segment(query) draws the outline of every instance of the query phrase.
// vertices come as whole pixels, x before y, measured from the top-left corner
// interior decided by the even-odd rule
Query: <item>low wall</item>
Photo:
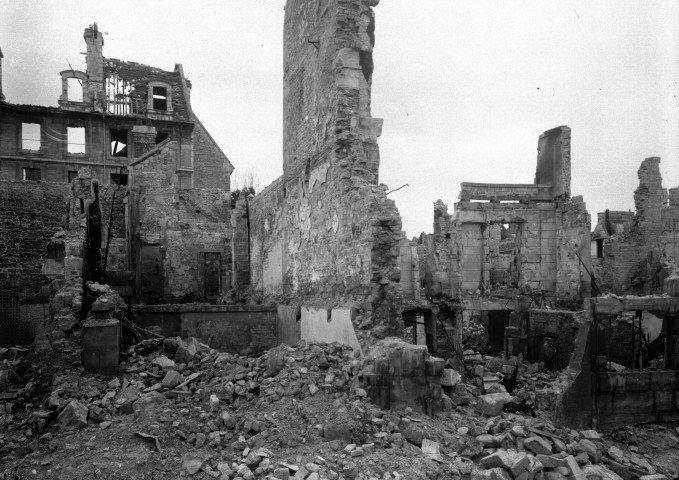
[[[250,354],[260,352],[279,345],[279,324],[276,306],[247,305],[170,304],[146,306],[135,310],[134,317],[138,325],[166,336],[195,337],[206,343],[212,337],[210,344],[212,348],[231,353],[245,353]]]
[[[352,322],[352,309],[347,309],[337,308],[330,310],[301,307],[301,338],[310,341],[331,343],[336,342],[349,346],[356,350],[361,350]]]
[[[679,420],[679,375],[673,370],[601,372],[593,373],[594,413],[597,419],[597,428],[602,429],[616,428],[623,425],[644,422],[651,422],[674,421]]]

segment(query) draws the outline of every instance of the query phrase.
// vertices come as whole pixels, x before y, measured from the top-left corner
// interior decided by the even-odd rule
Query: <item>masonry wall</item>
[[[53,234],[62,228],[66,220],[67,206],[67,185],[42,182],[18,181],[0,181],[0,281],[3,286],[39,282],[47,279],[42,272],[43,261],[48,255],[48,246]]]
[[[527,343],[527,359],[532,362],[544,362],[548,368],[558,370],[565,368],[569,365],[570,359],[575,347],[575,341],[581,322],[578,312],[562,310],[532,309],[528,313],[529,319],[526,333]]]
[[[230,175],[233,169],[228,159],[219,148],[214,140],[199,120],[195,118],[196,121],[193,130],[192,140],[193,146],[193,156],[194,188],[207,188],[218,189],[221,191],[230,191]],[[229,207],[231,203],[226,203]]]
[[[656,422],[675,421],[679,419],[679,381],[676,370],[658,370],[650,371],[603,372],[595,373],[593,382],[594,406],[594,414],[598,420],[597,428],[604,429],[616,428],[620,426],[648,422]]]
[[[604,257],[593,262],[593,270],[603,289],[618,294],[645,295],[662,292],[662,286],[664,278],[663,269],[671,259],[677,260],[679,252],[679,209],[676,203],[676,192],[671,197],[663,187],[659,168],[660,158],[651,156],[643,161],[638,171],[639,185],[634,194],[636,211],[629,228],[604,240]]]
[[[231,245],[232,229],[228,215],[230,211],[230,196],[228,192],[218,189],[180,189],[174,161],[178,147],[177,142],[169,142],[157,153],[132,168],[131,204],[130,223],[134,262],[137,273],[138,292],[141,292],[142,275],[160,276],[163,286],[155,300],[160,301],[204,299],[206,290],[205,279],[205,253],[219,254],[219,293],[225,293],[231,286]],[[145,246],[160,247],[161,254],[157,260],[162,266],[151,272],[143,270],[150,268],[142,263],[141,252]]]
[[[394,203],[385,196],[386,186],[378,185],[379,154],[376,140],[381,132],[381,120],[370,117],[370,95],[374,18],[370,5],[378,3],[353,0],[337,0],[321,3],[310,0],[289,0],[286,6],[284,45],[284,176],[251,201],[252,286],[268,296],[282,295],[299,305],[318,306],[352,306],[358,310],[352,321],[361,345],[390,334],[400,334],[399,266],[398,261],[401,221]]]

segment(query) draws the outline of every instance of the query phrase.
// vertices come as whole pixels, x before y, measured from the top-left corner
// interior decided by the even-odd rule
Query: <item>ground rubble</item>
[[[486,397],[494,395],[510,396],[500,390],[488,394],[482,383],[498,364],[487,360],[480,381],[455,377],[457,391],[465,390],[466,401],[456,404],[452,397],[445,410],[431,417],[408,410],[401,412],[383,411],[372,404],[361,384],[362,360],[349,346],[300,342],[295,348],[283,345],[254,358],[218,352],[194,339],[169,338],[146,340],[126,350],[119,373],[112,377],[88,374],[80,367],[78,343],[59,341],[52,353],[43,355],[7,350],[0,353],[13,358],[14,371],[22,380],[4,388],[0,402],[0,479],[21,478],[89,479],[94,474],[112,478],[179,478],[251,480],[257,478],[347,479],[352,480],[413,478],[446,479],[559,480],[564,478],[598,480],[679,478],[679,440],[675,432],[660,426],[621,429],[607,436],[593,430],[579,431],[553,425],[538,411],[538,417],[486,409]],[[522,366],[521,390],[549,380],[550,375]]]

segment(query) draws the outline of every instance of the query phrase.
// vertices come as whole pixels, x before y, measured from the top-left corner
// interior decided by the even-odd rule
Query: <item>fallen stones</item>
[[[183,375],[175,370],[169,370],[161,382],[162,387],[168,389],[172,389],[184,381]]]
[[[490,393],[492,394],[480,395],[477,399],[476,409],[481,413],[488,416],[499,416],[502,412],[502,407],[507,403],[513,400],[513,397],[507,393]]]
[[[525,448],[526,448],[537,454],[549,455],[552,454],[552,445],[546,440],[541,437],[537,436],[532,436],[525,439],[524,444]]]
[[[152,364],[157,366],[166,372],[175,369],[176,365],[174,361],[163,355],[161,355],[153,359]]]
[[[89,412],[88,408],[76,400],[71,400],[58,416],[58,420],[63,431],[78,430],[87,427],[87,417]]]

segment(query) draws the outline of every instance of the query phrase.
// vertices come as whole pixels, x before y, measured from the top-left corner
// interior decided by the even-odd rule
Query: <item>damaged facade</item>
[[[308,0],[292,0],[286,4],[284,47],[284,120],[283,175],[249,202],[251,288],[264,297],[284,302],[293,323],[299,313],[297,327],[302,338],[320,341],[338,340],[353,346],[368,345],[372,339],[400,334],[399,270],[397,261],[401,227],[400,217],[393,202],[386,197],[386,187],[378,182],[379,154],[377,139],[381,132],[382,120],[370,116],[370,98],[374,36],[373,2],[354,0],[321,3]]]
[[[191,109],[190,86],[179,63],[172,72],[103,56],[104,37],[95,24],[83,32],[87,48],[87,72],[67,70],[61,72],[63,92],[56,108],[0,102],[0,179],[3,253],[0,267],[3,301],[26,305],[47,303],[39,284],[54,278],[80,277],[97,282],[105,281],[127,299],[150,303],[218,298],[231,287],[231,222],[230,175],[234,168]],[[13,287],[30,285],[20,291]]]

